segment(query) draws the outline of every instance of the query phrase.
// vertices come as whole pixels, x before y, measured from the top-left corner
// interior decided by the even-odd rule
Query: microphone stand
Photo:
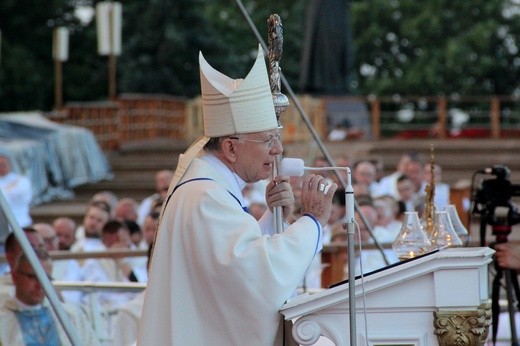
[[[342,226],[347,229],[348,250],[347,248],[348,262],[348,272],[349,294],[349,312],[350,334],[350,346],[356,346],[356,322],[357,314],[355,288],[355,251],[354,247],[355,241],[354,237],[355,233],[355,215],[354,208],[355,204],[354,193],[351,183],[351,173],[350,169],[347,169],[347,185],[345,189],[345,206],[346,210],[345,219],[345,224]]]

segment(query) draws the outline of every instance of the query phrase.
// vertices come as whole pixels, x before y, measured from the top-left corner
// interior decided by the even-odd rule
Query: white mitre
[[[259,132],[279,128],[274,107],[263,50],[259,44],[257,57],[253,66],[245,79],[232,79],[211,67],[200,52],[199,57],[204,126],[204,136],[192,144],[185,153],[180,155],[175,173],[169,188],[168,195],[170,195],[195,157],[199,154],[211,137],[217,137],[235,134]]]
[[[265,131],[274,129],[278,127],[263,51],[260,44],[256,60],[246,79],[232,79],[211,67],[200,52],[199,59],[205,136],[212,137],[217,137],[235,134]]]

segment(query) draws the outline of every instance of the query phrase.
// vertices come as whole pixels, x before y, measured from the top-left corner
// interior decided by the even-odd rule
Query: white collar
[[[234,172],[229,169],[221,160],[214,155],[209,153],[205,153],[201,158],[201,159],[210,164],[228,181],[229,185],[233,187],[233,191],[229,191],[238,198],[242,206],[246,206],[246,204],[242,192],[246,185],[246,182],[239,176]]]
[[[43,304],[29,305],[26,304],[21,301],[15,296],[14,295],[13,299],[16,304],[19,311],[33,311],[41,309],[43,306]]]

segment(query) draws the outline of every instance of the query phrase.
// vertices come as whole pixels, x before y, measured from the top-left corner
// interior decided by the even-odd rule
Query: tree
[[[357,54],[357,70],[360,74],[359,93],[384,95],[403,94],[435,95],[440,94],[474,95],[487,94],[508,94],[516,91],[520,75],[517,38],[520,33],[520,25],[517,14],[512,11],[516,8],[509,0],[479,0],[468,2],[460,1],[432,0],[425,2],[409,0],[368,0],[353,3],[354,40]]]
[[[216,66],[220,66],[223,71],[236,71],[234,78],[245,76],[251,66],[256,55],[256,49],[259,42],[236,2],[224,0],[207,1],[206,9],[207,17],[213,20],[215,31],[214,36],[218,37],[220,49],[226,49],[229,54],[216,57]],[[267,20],[271,14],[278,14],[281,18],[284,30],[284,41],[283,52],[280,65],[285,76],[292,87],[296,86],[300,71],[300,64],[303,41],[304,16],[306,0],[299,0],[288,2],[283,2],[271,0],[258,0],[256,1],[243,1],[244,7],[263,40],[267,43]]]
[[[0,69],[0,109],[4,111],[18,110],[39,107],[46,108],[52,98],[52,75],[51,52],[52,32],[48,30],[47,23],[53,14],[52,6],[44,6],[49,2],[42,0],[35,0],[32,6],[28,6],[22,2],[14,0],[0,1],[0,19],[2,34],[2,59]]]
[[[198,50],[211,51],[216,47],[215,39],[212,33],[212,24],[202,15],[204,2],[200,0],[183,0],[174,2],[166,0],[147,1],[133,0],[125,3],[124,14],[124,41],[123,54],[120,59],[119,72],[120,92],[127,92],[160,93],[187,96],[193,96],[200,91],[198,75]]]
[[[410,0],[357,0],[350,3],[356,76],[349,78],[351,93],[365,95],[371,94],[384,95],[425,95],[450,94],[467,95],[490,94],[510,94],[519,92],[520,62],[518,55],[520,24],[514,0],[488,0],[462,1],[432,0],[421,2]],[[234,78],[243,77],[252,65],[258,41],[235,1],[223,0],[124,0],[123,5],[123,53],[118,59],[118,92],[159,93],[191,97],[199,93],[198,51],[202,51],[212,65]],[[107,60],[96,53],[95,21],[86,26],[79,25],[72,14],[76,2],[72,0],[33,0],[30,6],[16,0],[2,0],[0,4],[0,19],[2,34],[2,60],[0,68],[0,110],[5,111],[33,109],[49,110],[53,107],[54,73],[51,51],[53,26],[64,23],[71,28],[69,59],[63,66],[64,101],[107,100]],[[270,0],[243,0],[244,5],[264,41],[267,34],[267,18],[274,13],[280,14],[284,27],[284,52],[280,64],[284,73],[294,90],[300,75],[305,15],[309,0],[285,2]]]

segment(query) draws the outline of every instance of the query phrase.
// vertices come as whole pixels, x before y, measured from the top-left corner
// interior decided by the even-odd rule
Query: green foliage
[[[125,37],[124,51],[119,64],[119,73],[120,91],[127,92],[157,93],[192,96],[199,92],[198,71],[198,50],[213,50],[216,44],[212,36],[212,24],[202,15],[204,2],[191,0],[177,1],[173,2],[168,0],[143,2],[139,0],[135,0],[125,3],[125,22],[123,38]]]
[[[212,26],[211,33],[216,46],[208,50],[202,50],[205,57],[213,66],[234,78],[243,78],[250,68],[256,55],[256,50],[259,42],[253,30],[249,25],[239,7],[235,1],[214,0],[205,2],[205,17],[211,19]],[[263,0],[261,1],[243,1],[243,4],[255,27],[258,31],[263,41],[267,44],[267,20],[271,14],[277,13],[281,17],[284,29],[284,50],[280,64],[284,74],[292,85],[296,83],[299,73],[299,62],[302,48],[305,1],[299,0],[288,3],[279,3],[281,1]],[[198,79],[198,69],[196,73]]]
[[[352,3],[352,16],[354,23],[354,39],[357,55],[357,70],[361,72],[359,90],[361,94],[391,95],[396,94],[434,95],[441,94],[477,95],[484,94],[509,94],[516,91],[519,74],[518,49],[517,37],[520,33],[518,15],[508,15],[517,7],[506,0],[449,1],[445,0],[416,1],[412,0],[369,0]]]
[[[352,93],[364,95],[426,95],[451,94],[468,95],[517,93],[520,74],[520,60],[518,56],[520,28],[516,6],[509,0],[450,1],[446,0],[358,0],[350,3],[356,75],[349,79],[357,81]],[[218,69],[235,78],[244,77],[254,60],[258,40],[235,1],[213,0],[124,0],[123,5],[123,53],[117,60],[118,92],[158,93],[193,97],[199,93],[198,52],[202,51],[207,60]],[[73,0],[32,0],[29,7],[25,1],[1,0],[0,5],[0,27],[2,34],[0,77],[0,111],[35,109],[48,110],[52,108],[54,88],[54,67],[51,55],[52,26],[65,24],[71,28],[69,60],[63,64],[64,101],[103,100],[107,98],[107,57],[97,55],[95,21],[84,27],[71,15]],[[300,73],[307,0],[282,1],[266,0],[242,0],[262,38],[266,41],[268,16],[274,13],[281,15],[284,27],[284,52],[280,63],[286,77],[295,90]]]
[[[45,1],[39,1],[42,8],[38,11],[34,10],[34,6],[28,6],[22,2],[11,0],[0,1],[0,28],[2,32],[2,38],[0,74],[0,110],[6,111],[39,107],[46,108],[52,98],[53,83],[52,74],[51,46],[43,42],[51,42],[52,34],[47,27],[47,21],[53,14],[51,9],[43,5]],[[33,4],[39,2],[35,0]]]

